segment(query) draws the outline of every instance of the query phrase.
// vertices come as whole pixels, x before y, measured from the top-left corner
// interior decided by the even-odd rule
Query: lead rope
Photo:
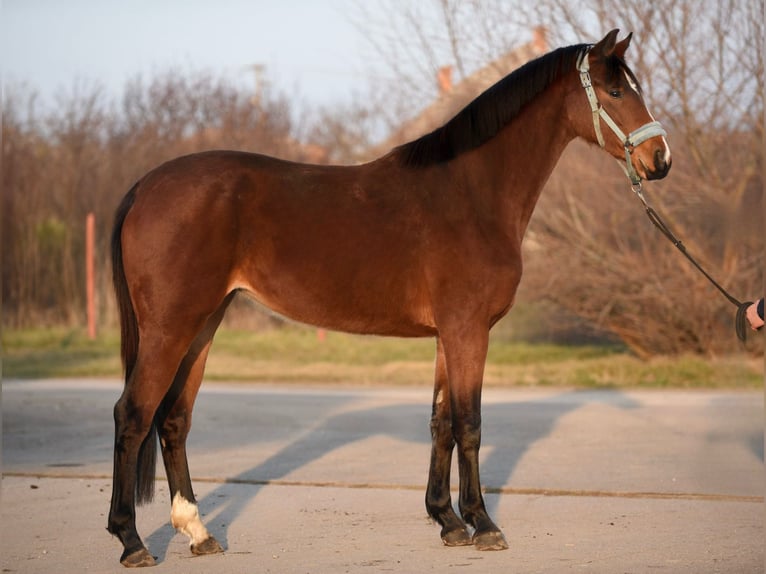
[[[632,190],[641,201],[650,220],[660,231],[710,282],[714,286],[723,294],[730,303],[737,307],[735,319],[735,329],[737,336],[742,342],[746,342],[747,332],[746,312],[752,301],[741,302],[733,296],[724,288],[707,272],[701,266],[692,255],[688,253],[684,244],[673,233],[654,209],[647,201],[643,194],[641,183],[632,185]]]

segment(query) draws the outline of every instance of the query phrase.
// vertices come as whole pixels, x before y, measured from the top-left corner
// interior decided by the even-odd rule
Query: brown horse
[[[561,48],[523,66],[486,91],[442,127],[367,164],[341,167],[298,164],[249,153],[216,150],[175,159],[149,172],[132,187],[117,210],[112,242],[114,282],[120,309],[126,386],[115,407],[114,479],[108,530],[124,544],[123,565],[144,567],[156,563],[137,534],[134,505],[152,499],[158,432],[172,500],[171,524],[190,537],[192,553],[205,554],[223,551],[199,520],[184,447],[212,338],[234,293],[242,290],[278,313],[315,326],[354,333],[436,338],[436,365],[431,424],[432,450],[426,497],[427,512],[441,525],[441,537],[446,546],[474,544],[480,550],[508,548],[505,538],[486,512],[479,476],[481,388],[490,328],[511,308],[522,273],[521,241],[541,190],[567,144],[576,137],[597,143],[624,164],[634,183],[667,175],[671,156],[661,128],[645,108],[638,82],[623,60],[631,36],[618,43],[616,29],[597,44]],[[452,507],[449,466],[456,445],[459,465],[459,516]],[[602,120],[613,133],[602,134]]]

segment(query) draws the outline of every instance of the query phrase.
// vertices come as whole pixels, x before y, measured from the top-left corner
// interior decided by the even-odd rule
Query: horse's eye
[[[613,98],[618,99],[623,97],[623,93],[621,90],[617,89],[611,89],[609,92],[609,96]]]

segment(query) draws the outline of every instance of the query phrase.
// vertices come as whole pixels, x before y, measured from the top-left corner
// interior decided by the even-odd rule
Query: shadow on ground
[[[267,459],[235,476],[226,477],[227,482],[240,482],[252,485],[247,488],[233,489],[220,485],[198,501],[201,513],[211,525],[211,532],[227,549],[228,545],[228,528],[239,516],[241,512],[259,493],[263,484],[285,478],[297,470],[347,445],[379,435],[391,437],[400,441],[430,444],[428,425],[430,410],[429,404],[401,404],[372,408],[348,408],[351,397],[343,395],[307,397],[295,395],[279,395],[279,401],[295,401],[293,412],[313,418],[316,422],[305,427],[283,448]],[[639,406],[633,399],[617,391],[606,393],[573,390],[530,402],[488,403],[483,408],[483,447],[491,453],[482,461],[481,472],[483,487],[495,490],[508,484],[518,463],[536,442],[549,436],[562,416],[590,404],[605,402],[616,408],[631,409]],[[253,431],[259,440],[272,440],[292,430],[287,420],[286,428],[272,425],[281,421],[269,420],[275,411],[269,409],[268,397],[261,396],[253,406],[251,422],[256,426]],[[147,536],[148,547],[162,559],[175,532],[169,523]],[[371,466],[397,464],[396,452],[365,452]],[[242,438],[242,421],[226,421],[227,427],[219,430],[231,439]],[[220,415],[211,414],[210,420],[215,421],[225,416],[225,401],[210,408],[221,409]],[[497,497],[488,497],[487,505],[490,516],[496,512]],[[354,480],[338,468],[337,482]],[[236,427],[239,433],[230,435]],[[453,475],[453,486],[458,478]],[[230,448],[231,443],[221,442]],[[298,428],[292,424],[293,433]],[[422,464],[427,468],[427,458]]]

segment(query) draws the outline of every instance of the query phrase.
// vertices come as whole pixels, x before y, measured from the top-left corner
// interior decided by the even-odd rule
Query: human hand
[[[758,314],[757,310],[758,302],[756,301],[749,306],[746,311],[746,317],[749,323],[752,330],[758,330],[763,327],[764,321]]]

